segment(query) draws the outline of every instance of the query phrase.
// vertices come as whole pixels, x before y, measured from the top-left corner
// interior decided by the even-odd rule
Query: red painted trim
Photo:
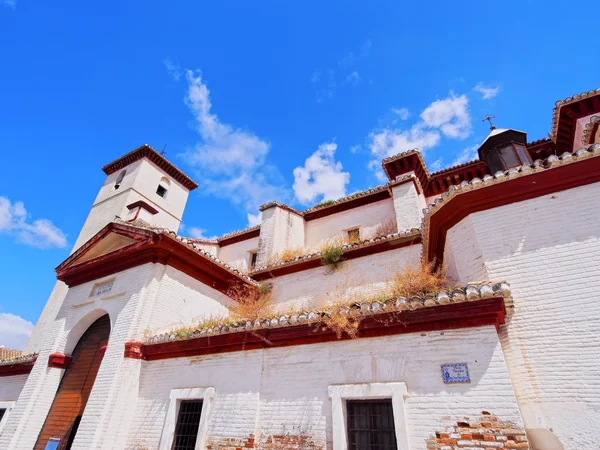
[[[422,239],[420,234],[401,238],[394,240],[386,241],[367,246],[355,248],[351,248],[344,251],[343,259],[344,261],[375,254],[412,245],[420,244]],[[320,257],[313,258],[289,264],[284,266],[274,267],[263,271],[250,273],[251,277],[257,281],[261,281],[272,278],[315,268],[322,266]]]
[[[140,342],[126,342],[125,344],[124,357],[127,358],[138,359],[142,359],[142,348],[143,344]]]
[[[366,338],[411,333],[494,325],[498,329],[499,325],[505,323],[505,307],[503,297],[429,307],[399,313],[389,312],[365,317],[359,327],[359,337]],[[311,344],[335,341],[339,340],[334,332],[322,329],[313,323],[300,325],[225,334],[142,346],[142,358],[148,361],[259,349]],[[344,335],[341,339],[345,340],[350,338]]]
[[[249,289],[256,288],[182,243],[166,235],[148,232],[123,225],[112,223],[108,225],[83,247],[70,257],[56,269],[58,279],[64,282],[70,287],[120,272],[133,267],[148,263],[167,264],[185,273],[207,285],[226,294],[235,284],[246,284]],[[77,264],[78,258],[100,241],[105,236],[113,231],[137,239],[135,243],[94,259]]]
[[[146,202],[142,200],[139,200],[135,202],[128,205],[127,206],[128,210],[135,209],[133,208],[139,207],[143,208],[149,212],[153,215],[157,214],[159,211],[155,208]]]
[[[190,191],[198,187],[197,183],[195,182],[178,168],[151,147],[147,145],[143,145],[106,165],[102,169],[108,176],[140,159],[146,158],[155,165],[173,178]]]
[[[17,362],[13,364],[9,365],[0,365],[0,377],[13,376],[18,375],[29,374],[34,366],[37,356],[32,361],[22,362]]]
[[[251,229],[247,231],[241,232],[240,233],[230,237],[226,237],[217,239],[217,241],[220,247],[224,247],[235,243],[244,241],[249,239],[256,238],[260,236],[260,226],[255,229]]]
[[[573,188],[582,186],[600,181],[600,157],[592,157],[578,162],[556,167],[509,180],[483,188],[463,192],[444,202],[434,214],[429,218],[429,229],[427,238],[427,260],[439,263],[443,262],[443,258],[446,236],[449,230],[468,215],[479,212]]]
[[[72,356],[68,356],[62,353],[57,353],[49,354],[48,367],[55,368],[66,369],[70,364],[72,360]]]

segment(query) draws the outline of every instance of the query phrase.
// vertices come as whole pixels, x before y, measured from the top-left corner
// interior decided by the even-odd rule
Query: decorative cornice
[[[383,302],[368,302],[351,304],[340,312],[353,317],[360,317],[359,337],[371,337],[427,331],[489,325],[499,326],[504,323],[507,308],[512,308],[509,286],[505,282],[474,284],[433,295],[394,298]],[[290,314],[284,314],[253,321],[242,321],[220,326],[191,330],[186,334],[161,334],[150,339],[142,348],[142,359],[156,360],[208,354],[334,341],[338,339],[335,333],[318,325],[329,312],[314,310]]]
[[[157,263],[170,265],[215,289],[226,294],[234,284],[244,284],[252,289],[257,288],[258,283],[200,248],[198,244],[186,240],[165,229],[159,229],[138,224],[129,224],[120,222],[111,222],[57,268],[57,278],[70,286],[76,285],[116,273],[146,263]],[[78,258],[110,233],[122,234],[135,240],[135,243],[82,263],[77,263]]]
[[[174,179],[190,191],[197,188],[198,184],[195,182],[180,169],[165,158],[148,144],[144,144],[106,165],[101,169],[108,175],[114,173],[140,159],[146,158],[164,171]]]
[[[600,144],[596,144],[572,153],[566,152],[560,156],[552,155],[544,160],[536,160],[532,165],[524,165],[491,175],[487,175],[482,179],[476,178],[469,182],[464,182],[457,186],[453,186],[439,197],[435,202],[424,210],[423,227],[424,259],[440,264],[443,260],[446,233],[451,227],[470,214],[501,206],[600,181]]]
[[[129,342],[125,343],[124,357],[134,359],[142,359],[142,342],[135,341],[133,342]]]

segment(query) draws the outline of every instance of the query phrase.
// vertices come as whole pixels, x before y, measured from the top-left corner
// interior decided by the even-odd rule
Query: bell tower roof
[[[144,144],[128,153],[104,166],[102,170],[108,175],[112,174],[140,159],[146,158],[190,191],[197,188],[198,184],[194,181],[176,166],[166,159],[163,155],[147,144]]]

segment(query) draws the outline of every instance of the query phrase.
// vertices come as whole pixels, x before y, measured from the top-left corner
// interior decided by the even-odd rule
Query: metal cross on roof
[[[491,119],[495,118],[495,116],[492,116],[488,114],[487,113],[482,121],[489,121],[490,125],[490,130],[492,130],[496,129],[496,126],[493,124]]]

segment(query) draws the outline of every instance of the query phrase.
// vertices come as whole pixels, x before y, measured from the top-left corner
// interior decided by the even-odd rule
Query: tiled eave
[[[37,354],[29,354],[27,355],[21,355],[17,357],[9,359],[4,360],[0,360],[0,377],[13,376],[18,375],[29,374],[33,367],[37,358]]]
[[[364,338],[398,334],[491,325],[498,327],[505,322],[506,310],[512,308],[509,286],[505,283],[480,283],[433,295],[395,298],[382,302],[368,302],[353,304],[343,309],[340,313],[360,318],[359,337]],[[321,319],[330,313],[318,310],[276,316],[254,321],[243,321],[227,325],[188,331],[188,335],[164,334],[155,336],[146,343],[128,343],[125,348],[138,347],[135,357],[151,361],[155,360],[248,350],[337,341],[338,337],[334,332],[322,326]],[[345,334],[340,339],[350,339]]]
[[[574,144],[577,145],[580,143],[574,143],[576,124],[578,119],[592,114],[600,112],[600,88],[594,90],[588,91],[556,102],[553,115],[551,136],[558,149],[562,151],[571,149]]]
[[[195,182],[180,169],[165,158],[148,144],[144,144],[106,165],[101,169],[108,175],[114,173],[141,159],[146,158],[158,167],[163,170],[174,179],[190,191],[197,188],[198,184]]]
[[[348,260],[403,247],[413,245],[418,245],[421,241],[421,233],[420,229],[413,229],[352,243],[342,245],[343,255],[343,260]],[[261,267],[249,274],[254,280],[261,281],[272,278],[314,268],[321,266],[321,252],[317,252],[298,257],[291,260],[281,262],[269,266]]]
[[[483,177],[452,187],[424,211],[423,226],[423,254],[426,260],[442,264],[447,231],[468,215],[478,212],[592,183],[600,182],[600,144],[596,144],[572,153],[566,152],[560,156],[552,155],[544,160],[536,160],[532,165],[526,165]]]

